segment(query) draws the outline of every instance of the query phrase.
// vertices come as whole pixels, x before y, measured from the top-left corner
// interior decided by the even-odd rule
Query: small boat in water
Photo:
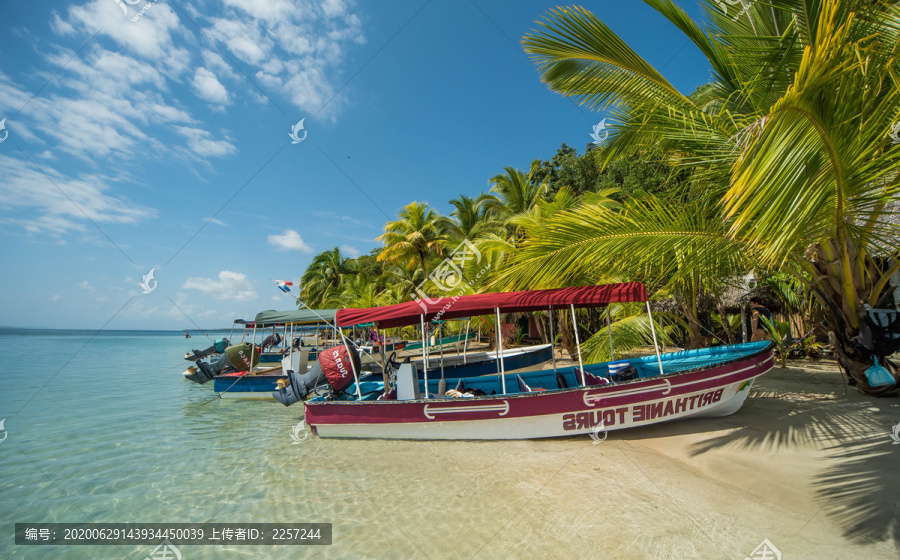
[[[584,366],[576,330],[579,366],[508,375],[504,370],[502,346],[499,342],[501,373],[497,375],[447,380],[450,387],[455,380],[457,388],[440,397],[435,376],[420,380],[414,364],[394,364],[388,391],[379,396],[386,384],[363,387],[354,368],[354,383],[345,389],[305,400],[305,420],[312,432],[322,437],[401,438],[416,439],[526,439],[597,433],[692,417],[729,415],[740,409],[755,379],[773,367],[773,343],[764,341],[660,354],[650,316],[656,355]],[[343,309],[336,316],[336,326],[367,321],[384,328],[423,323],[441,315],[443,319],[493,314],[499,327],[501,313],[569,309],[574,323],[575,308],[603,307],[615,302],[647,302],[646,288],[639,283],[464,296],[361,310]],[[287,390],[276,396],[284,405],[294,401]]]
[[[285,379],[286,371],[294,371],[303,374],[309,369],[309,362],[315,360],[321,345],[316,343],[327,340],[327,336],[321,335],[319,331],[334,329],[328,325],[334,318],[336,310],[263,311],[257,314],[253,321],[237,320],[233,323],[241,325],[246,329],[252,329],[249,342],[244,342],[221,349],[222,354],[213,362],[199,362],[183,374],[186,378],[202,384],[213,380],[213,388],[220,397],[259,398],[269,399],[279,380]],[[247,368],[237,364],[229,357],[239,345],[252,349],[252,359]],[[292,341],[288,347],[268,352],[260,352],[260,348],[268,349],[279,344],[284,340]],[[265,333],[270,327],[274,330],[259,345],[255,344],[257,333]],[[250,350],[243,350],[249,354]]]

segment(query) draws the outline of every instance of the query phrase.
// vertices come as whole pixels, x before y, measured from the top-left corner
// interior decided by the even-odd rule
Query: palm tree
[[[326,299],[325,304],[331,307],[342,308],[366,308],[378,306],[377,297],[378,295],[376,283],[364,274],[355,274],[344,277],[340,286],[337,290],[333,290]]]
[[[301,278],[301,297],[307,305],[314,308],[323,306],[330,292],[339,287],[346,276],[355,273],[351,262],[342,255],[339,248],[335,246],[333,250],[323,252],[315,256]]]
[[[665,239],[650,240],[617,258],[596,261],[619,266],[634,258],[652,261],[645,253],[669,254],[694,242],[695,250],[711,258],[718,246],[728,262],[718,273],[741,268],[737,253],[748,263],[791,272],[818,298],[837,343],[835,349],[841,364],[869,395],[895,391],[900,385],[870,388],[863,371],[873,362],[857,350],[855,341],[866,304],[877,304],[895,267],[884,266],[887,256],[897,260],[897,230],[886,209],[900,189],[900,146],[891,143],[900,104],[900,9],[893,3],[863,0],[785,0],[744,4],[742,13],[723,14],[719,1],[701,0],[709,22],[703,29],[670,0],[644,0],[678,27],[709,60],[714,81],[691,97],[686,97],[591,13],[582,8],[553,10],[543,24],[544,30],[526,36],[523,41],[551,89],[600,110],[609,110],[616,122],[610,133],[607,158],[648,149],[665,151],[675,165],[692,170],[689,180],[695,195],[711,209],[705,220],[713,235],[699,236],[696,230],[675,230]],[[558,224],[555,244],[566,245],[592,229],[587,215]],[[622,242],[607,238],[593,242],[593,258]],[[704,269],[690,264],[684,270],[696,273]]]
[[[491,178],[489,182],[492,186],[491,193],[496,193],[496,197],[486,200],[486,206],[490,217],[506,221],[512,217],[531,210],[543,197],[548,189],[547,182],[536,184],[532,180],[532,173],[526,174],[521,171],[510,166],[504,168],[504,173],[498,174]],[[508,236],[514,239],[520,237],[520,231],[517,227],[507,225]]]
[[[450,200],[450,204],[454,206],[454,210],[450,211],[450,216],[441,216],[438,220],[438,226],[445,237],[457,243],[467,239],[473,242],[496,229],[498,223],[489,216],[489,208],[497,206],[501,202],[497,197],[489,194],[483,193],[475,198],[462,195],[456,199]]]
[[[444,238],[438,227],[438,214],[427,205],[416,202],[412,202],[401,211],[396,221],[390,222],[385,225],[385,233],[377,238],[383,242],[385,249],[376,257],[380,262],[385,260],[402,265],[413,271],[420,267],[426,278],[428,274],[428,260],[433,257],[443,255]]]

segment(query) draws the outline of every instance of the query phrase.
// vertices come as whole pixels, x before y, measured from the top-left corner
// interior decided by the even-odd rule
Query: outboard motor
[[[203,350],[199,350],[195,349],[190,353],[185,354],[185,360],[191,361],[195,362],[214,354],[222,354],[230,344],[227,338],[223,338],[221,341],[217,341],[211,346]]]
[[[261,351],[265,352],[267,348],[276,346],[281,343],[282,339],[281,335],[277,333],[274,333],[263,340],[261,347]]]
[[[213,379],[213,377],[227,371],[248,371],[259,363],[259,354],[256,348],[248,342],[240,344],[228,347],[220,357],[213,363],[198,361],[196,371],[189,370],[183,374],[188,379],[203,384]]]
[[[299,374],[293,371],[288,372],[288,383],[286,387],[280,388],[272,393],[274,398],[286,406],[291,405],[306,398],[310,391],[320,384],[323,376],[334,391],[339,392],[355,381],[353,371],[360,372],[361,363],[357,350],[351,346],[339,345],[320,352],[317,361],[313,366],[310,371],[304,374]]]

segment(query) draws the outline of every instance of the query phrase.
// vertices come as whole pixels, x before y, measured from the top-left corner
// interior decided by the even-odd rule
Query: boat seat
[[[581,370],[582,369],[576,367],[574,370],[576,374],[576,382],[579,378],[584,379],[584,384],[588,386],[595,385],[602,385],[609,384],[611,380],[601,376],[596,376],[589,372]]]

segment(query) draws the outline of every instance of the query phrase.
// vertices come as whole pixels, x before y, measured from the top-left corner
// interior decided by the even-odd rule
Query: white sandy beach
[[[306,451],[329,456],[348,476],[348,485],[337,492],[359,501],[346,523],[335,522],[335,544],[320,553],[325,557],[356,556],[376,558],[729,558],[744,559],[766,538],[785,558],[897,558],[900,541],[900,445],[892,445],[891,428],[900,421],[900,404],[894,399],[870,400],[851,387],[843,398],[844,387],[834,362],[817,362],[790,362],[787,369],[775,368],[758,380],[744,408],[729,418],[690,420],[610,433],[607,440],[596,445],[588,436],[517,442],[415,442],[333,441],[317,439]],[[369,542],[363,549],[350,542]]]

